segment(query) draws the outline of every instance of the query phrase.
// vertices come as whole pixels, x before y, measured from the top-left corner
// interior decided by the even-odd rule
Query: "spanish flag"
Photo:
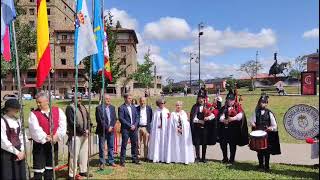
[[[36,86],[40,88],[45,81],[50,71],[51,67],[50,45],[49,39],[49,35],[48,20],[47,11],[46,0],[37,0],[37,79]]]

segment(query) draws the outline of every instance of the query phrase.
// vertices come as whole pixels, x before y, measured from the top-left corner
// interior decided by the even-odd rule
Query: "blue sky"
[[[115,20],[120,20],[123,27],[134,28],[138,35],[140,41],[138,51],[138,59],[141,63],[143,55],[149,47],[151,48],[152,58],[156,63],[160,73],[166,78],[170,76],[177,81],[180,80],[188,79],[189,68],[187,53],[192,52],[197,53],[197,25],[200,21],[205,23],[204,34],[201,38],[202,42],[201,60],[202,78],[208,78],[221,77],[233,74],[237,76],[239,65],[251,59],[255,59],[255,54],[258,49],[259,53],[258,59],[263,63],[265,69],[260,72],[267,71],[273,62],[273,53],[277,50],[280,62],[291,60],[298,56],[315,52],[319,47],[318,40],[319,42],[319,0],[267,0],[263,1],[251,0],[228,0],[224,1],[208,0],[200,0],[196,1],[190,0],[134,0],[104,0],[105,10],[111,10],[114,16]],[[197,79],[197,64],[193,63],[194,68],[193,73],[193,79]]]

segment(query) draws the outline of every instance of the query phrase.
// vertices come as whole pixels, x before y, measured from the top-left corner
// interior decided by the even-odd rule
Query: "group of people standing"
[[[104,103],[97,106],[95,114],[97,126],[96,131],[99,141],[99,155],[100,169],[104,169],[105,165],[116,167],[114,159],[114,146],[115,126],[117,118],[120,122],[122,139],[121,143],[120,166],[125,167],[126,151],[129,138],[131,145],[132,163],[140,164],[139,159],[152,162],[175,163],[182,163],[187,164],[195,162],[207,162],[206,155],[207,145],[214,145],[219,141],[223,156],[222,162],[234,164],[237,146],[243,146],[249,144],[249,137],[246,117],[240,103],[236,101],[237,95],[231,91],[226,95],[226,101],[223,106],[221,96],[216,96],[211,104],[205,94],[198,94],[197,102],[193,105],[189,116],[183,109],[182,101],[177,101],[175,111],[171,112],[165,107],[166,102],[163,98],[156,101],[157,109],[153,110],[146,103],[146,97],[139,98],[139,106],[133,106],[131,94],[124,94],[124,102],[118,109],[118,117],[115,108],[111,103],[110,95],[104,94]],[[29,130],[33,145],[33,163],[34,179],[52,179],[53,175],[52,161],[58,162],[58,141],[61,141],[66,134],[68,135],[69,157],[69,177],[70,179],[78,172],[73,172],[78,166],[73,162],[79,162],[80,176],[92,176],[87,173],[88,153],[88,136],[91,128],[89,112],[83,104],[80,97],[66,108],[66,114],[60,108],[53,106],[51,114],[47,94],[39,92],[36,97],[37,109],[32,111],[29,118]],[[1,179],[25,179],[24,148],[20,121],[16,116],[21,106],[17,100],[7,100],[1,118],[1,165],[11,163],[10,166],[2,166],[8,172]],[[271,132],[277,131],[277,126],[274,114],[266,107],[268,103],[268,96],[262,95],[259,100],[250,122],[252,128],[266,131],[270,136],[267,149],[257,152],[259,167],[269,171],[269,164],[270,154],[280,154],[279,137],[274,137]],[[105,155],[105,143],[107,143],[108,151],[107,159]],[[76,132],[74,132],[74,116],[77,116],[76,121]],[[53,121],[53,126],[49,126],[51,116]],[[143,150],[143,158],[138,157]],[[230,156],[228,156],[228,144],[230,151]],[[203,155],[200,158],[200,147]]]

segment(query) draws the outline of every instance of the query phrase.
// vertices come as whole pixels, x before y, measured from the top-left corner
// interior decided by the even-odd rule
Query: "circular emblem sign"
[[[307,137],[315,137],[319,132],[319,111],[314,107],[307,105],[303,104],[299,104],[292,107],[285,113],[283,121],[284,122],[284,126],[287,132],[296,139],[303,140]]]

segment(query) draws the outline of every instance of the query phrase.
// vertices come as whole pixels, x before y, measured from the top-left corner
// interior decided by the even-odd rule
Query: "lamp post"
[[[199,91],[201,87],[201,85],[200,78],[201,80],[200,73],[201,75],[200,66],[200,36],[204,34],[203,33],[201,30],[204,28],[204,24],[202,22],[198,24],[198,32],[199,30],[198,37],[198,45],[199,49],[198,54],[199,71]]]
[[[191,90],[192,82],[192,81],[191,74],[192,76],[191,66],[192,60],[196,60],[194,56],[197,54],[194,53],[190,53],[190,78],[189,85]]]

